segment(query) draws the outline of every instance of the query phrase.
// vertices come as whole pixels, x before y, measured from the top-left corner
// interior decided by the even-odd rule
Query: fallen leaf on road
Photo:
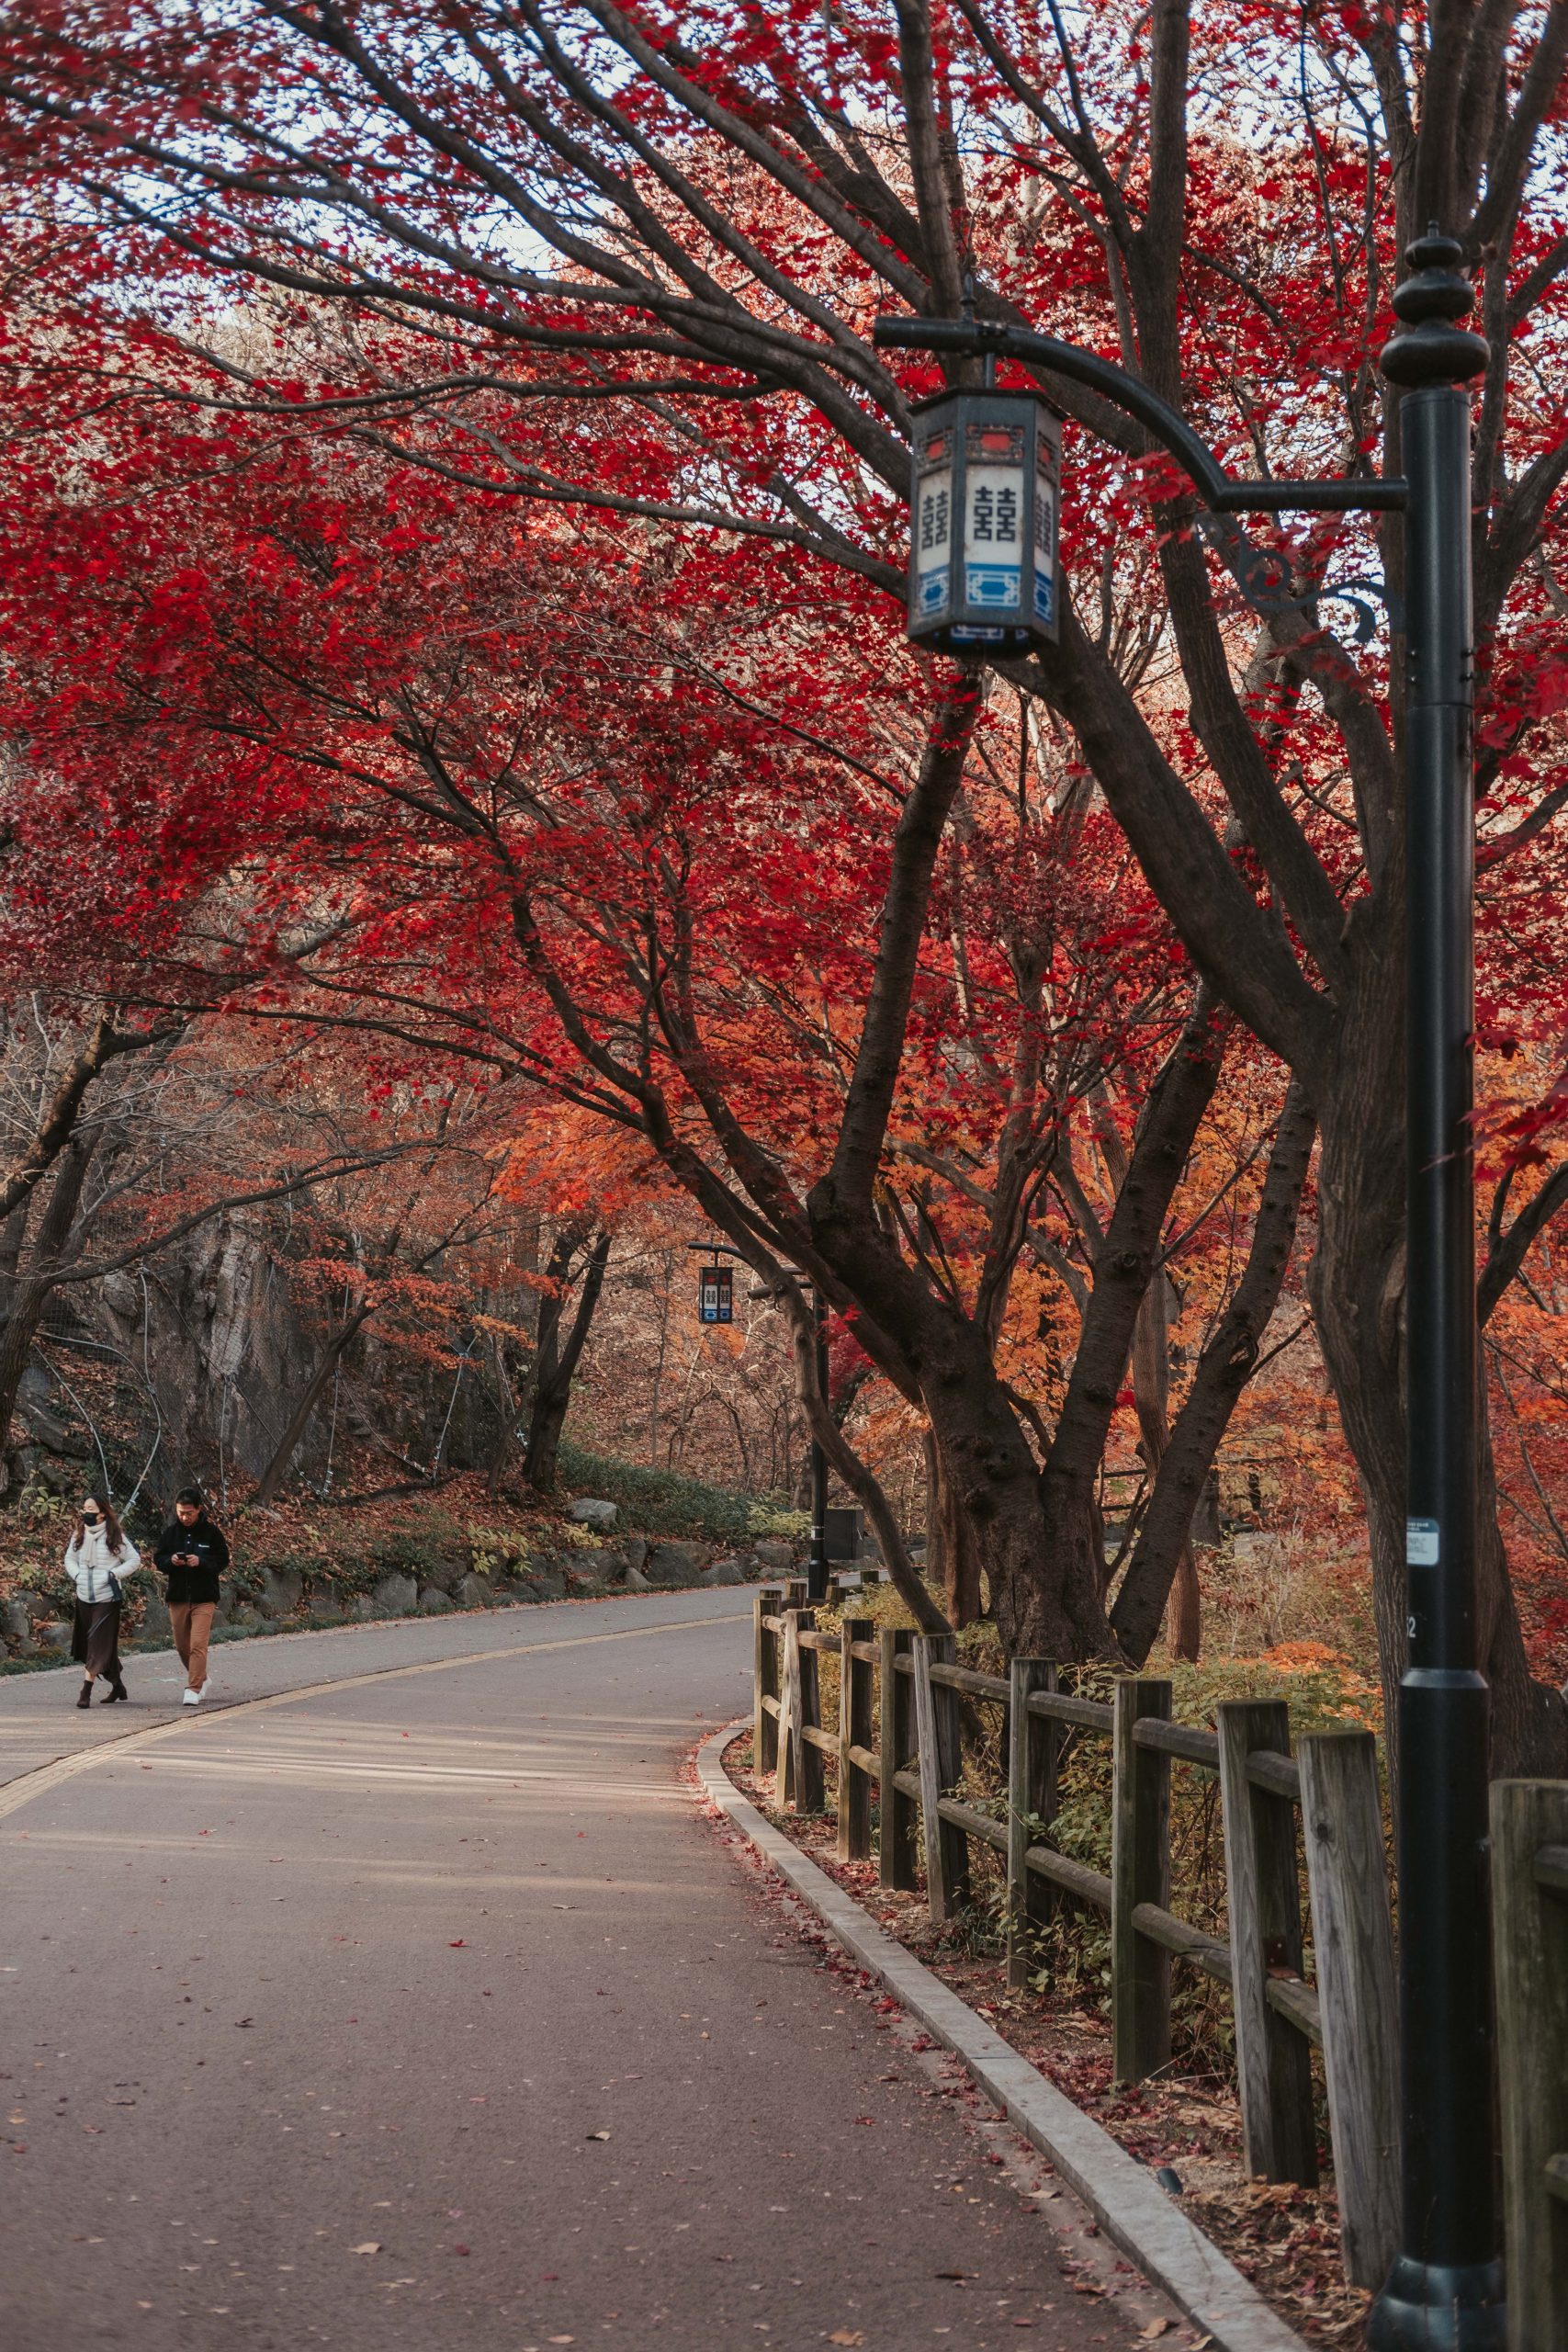
[[[381,2250],[381,2242],[368,2241],[356,2245],[350,2250],[355,2256],[373,2256]]]
[[[612,2134],[606,2130],[599,2130],[591,2132],[585,2136],[592,2141],[607,2142]]]
[[[449,1949],[459,1949],[464,1948],[466,1939],[460,1939],[452,1940],[449,1944]]]
[[[1139,2331],[1139,2341],[1153,2341],[1166,2335],[1173,2324],[1169,2318],[1162,2317],[1155,2320]]]
[[[863,2331],[844,2329],[832,2331],[827,2340],[831,2344],[842,2346],[857,2346],[864,2345],[866,2339]]]
[[[454,2246],[453,2251],[456,2256],[465,2256],[468,2255],[471,2249],[466,2245],[458,2244]]]
[[[942,2278],[961,2281],[966,2278],[978,2276],[978,2273],[971,2273],[957,2269],[941,2270],[935,2275]]]
[[[254,2025],[254,2018],[246,2017],[235,2021],[236,2028],[247,2028]]]

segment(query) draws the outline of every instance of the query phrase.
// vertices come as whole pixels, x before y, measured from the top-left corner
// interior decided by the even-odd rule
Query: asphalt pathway
[[[815,2347],[1130,2346],[1158,2305],[1075,2293],[1037,2196],[931,2084],[931,2068],[795,1934],[696,1809],[681,1767],[696,1738],[745,1706],[750,1595],[721,1592],[538,1609],[233,1645],[215,1653],[215,1699],[265,1702],[179,1715],[172,1660],[132,1660],[133,1706],[75,1713],[64,1672],[0,1684],[0,2333],[9,2352],[62,2347],[416,2346],[423,2352],[544,2352],[544,2346]]]

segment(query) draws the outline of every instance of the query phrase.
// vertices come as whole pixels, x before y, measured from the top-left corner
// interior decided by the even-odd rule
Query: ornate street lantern
[[[1022,652],[1058,637],[1057,549],[1061,434],[1057,420],[1035,393],[988,389],[943,395],[918,406],[914,425],[908,634],[913,640],[946,652]]]
[[[700,1324],[731,1324],[733,1319],[733,1278],[730,1267],[716,1263],[700,1268],[698,1310]]]

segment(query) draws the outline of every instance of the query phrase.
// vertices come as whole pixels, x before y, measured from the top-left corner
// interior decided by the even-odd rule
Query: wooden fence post
[[[1017,1657],[1010,1664],[1009,1713],[1008,1913],[1007,1984],[1015,1990],[1027,1984],[1038,1932],[1055,1913],[1051,1883],[1027,1869],[1027,1850],[1034,1834],[1032,1824],[1050,1824],[1056,1810],[1057,1724],[1029,1713],[1028,1700],[1037,1690],[1055,1691],[1056,1668],[1043,1658]]]
[[[879,1882],[883,1886],[900,1891],[912,1891],[917,1883],[914,1800],[897,1787],[895,1775],[911,1760],[915,1748],[912,1680],[897,1671],[896,1658],[909,1652],[914,1636],[908,1629],[883,1629],[879,1632],[880,1745],[879,1799]]]
[[[928,1905],[933,1924],[944,1922],[954,1905],[967,1900],[969,1890],[967,1843],[963,1832],[942,1818],[939,1798],[957,1785],[960,1770],[958,1727],[954,1693],[947,1687],[931,1683],[931,1665],[955,1663],[956,1644],[954,1635],[917,1635],[914,1642],[916,1724],[920,1786],[921,1833],[926,1866]]]
[[[1169,1681],[1129,1678],[1117,1680],[1113,1692],[1111,1974],[1113,2073],[1117,2082],[1137,2083],[1169,2061],[1171,2044],[1170,1953],[1136,1930],[1133,1916],[1136,1905],[1146,1902],[1168,1909],[1170,1886],[1169,1826],[1170,1765],[1169,1755],[1136,1746],[1133,1728],[1142,1718],[1170,1719],[1171,1688]]]
[[[868,1776],[852,1760],[852,1747],[870,1748],[873,1726],[872,1668],[866,1660],[852,1656],[853,1644],[868,1642],[875,1631],[874,1620],[844,1615],[840,1622],[840,1667],[838,1778],[838,1858],[844,1861],[865,1860],[871,1853],[871,1800]]]
[[[1247,2171],[1271,2181],[1316,2185],[1317,2172],[1310,2055],[1305,2039],[1267,1999],[1270,1971],[1301,1974],[1303,1947],[1294,1803],[1288,1796],[1254,1785],[1247,1773],[1247,1757],[1254,1749],[1290,1754],[1289,1710],[1284,1702],[1227,1702],[1217,1709],[1238,2078]]]
[[[1400,2245],[1400,2119],[1394,1952],[1375,1740],[1371,1731],[1348,1730],[1308,1734],[1300,1746],[1302,1810],[1344,2270],[1349,2283],[1374,2290],[1383,2285]]]
[[[798,1788],[803,1714],[798,1634],[800,1611],[797,1605],[785,1605],[783,1614],[784,1632],[783,1637],[777,1760],[775,1775],[775,1803],[781,1809],[791,1802]]]
[[[1568,1781],[1503,1781],[1491,1788],[1492,1871],[1504,2168],[1509,2352],[1561,2352],[1568,2338]],[[1542,1848],[1554,1850],[1537,1871]]]
[[[820,1813],[826,1804],[825,1762],[822,1749],[805,1735],[808,1729],[821,1730],[819,1655],[816,1649],[799,1644],[798,1634],[816,1630],[815,1611],[807,1608],[796,1612],[801,1732],[795,1777],[796,1811]]]
[[[754,1769],[759,1775],[776,1771],[778,1745],[777,1720],[764,1703],[766,1697],[779,1698],[778,1646],[776,1638],[763,1621],[773,1612],[778,1595],[771,1589],[758,1590],[753,1596]]]

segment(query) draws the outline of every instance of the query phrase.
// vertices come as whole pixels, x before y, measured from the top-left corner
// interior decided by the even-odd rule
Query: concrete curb
[[[731,1782],[722,1765],[723,1751],[750,1724],[744,1718],[709,1737],[696,1751],[696,1767],[702,1790],[811,1908],[862,1966],[878,1977],[923,2028],[963,2060],[972,2075],[1085,2202],[1110,2238],[1224,2352],[1308,2352],[1301,2338],[1156,2184],[1150,2174],[921,1963],[874,1923],[855,1901],[760,1814]]]

